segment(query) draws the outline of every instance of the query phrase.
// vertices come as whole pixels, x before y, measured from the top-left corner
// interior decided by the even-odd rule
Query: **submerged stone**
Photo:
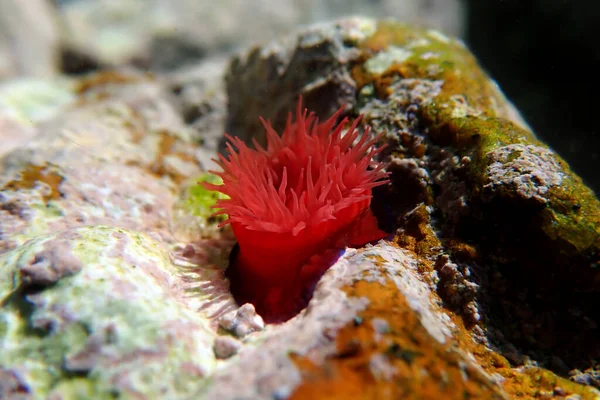
[[[204,173],[205,134],[221,129],[223,92],[216,96],[212,67],[191,78],[112,71],[74,79],[76,100],[68,110],[53,109],[53,117],[32,124],[32,140],[14,146],[0,161],[0,397],[50,398],[317,398],[361,395],[365,398],[497,398],[530,397],[597,398],[598,316],[594,300],[600,289],[598,266],[600,203],[557,155],[538,140],[461,41],[430,30],[416,29],[393,21],[352,18],[306,27],[294,35],[235,54],[225,74],[229,108],[226,131],[262,143],[258,115],[271,119],[278,130],[301,93],[307,107],[325,118],[345,103],[348,117],[360,115],[376,134],[384,131],[382,162],[388,163],[391,184],[374,191],[373,211],[394,234],[374,245],[345,251],[320,280],[307,307],[286,323],[266,325],[251,305],[234,304],[224,272],[233,242],[229,232],[217,229],[208,214],[215,195],[190,184]],[[189,116],[189,110],[202,95],[222,107]]]

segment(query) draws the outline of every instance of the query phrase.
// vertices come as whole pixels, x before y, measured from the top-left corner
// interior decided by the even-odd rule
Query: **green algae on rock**
[[[37,134],[36,124],[53,118],[73,105],[76,100],[72,81],[66,78],[44,79],[23,78],[16,80],[10,80],[0,83],[0,144],[0,157],[17,147],[24,145]]]
[[[397,46],[409,47],[413,52],[412,56],[392,64],[383,72],[370,77],[375,80],[384,76],[390,79],[395,76],[404,79],[418,79],[443,82],[440,92],[423,102],[418,112],[424,131],[434,144],[456,147],[458,156],[471,158],[467,176],[471,189],[469,195],[473,201],[491,202],[491,197],[525,203],[532,198],[546,205],[535,212],[539,214],[538,234],[529,240],[543,240],[556,257],[567,256],[570,263],[576,261],[580,266],[576,270],[583,285],[587,281],[594,291],[599,291],[600,273],[594,267],[600,260],[600,203],[594,195],[568,167],[562,159],[537,140],[521,119],[517,117],[497,87],[478,67],[474,58],[459,42],[428,31],[419,34],[399,24],[385,23],[361,46],[369,51]],[[514,160],[506,157],[499,160],[495,153],[513,151],[512,157],[519,158],[529,151],[529,166],[524,169],[517,167]],[[510,183],[494,178],[507,173],[514,175]]]
[[[391,185],[374,196],[379,215],[398,230],[395,239],[344,253],[321,279],[307,308],[285,324],[265,326],[250,306],[235,307],[223,275],[231,242],[225,231],[212,238],[213,220],[202,227],[214,198],[194,182],[202,172],[199,153],[204,132],[191,130],[192,118],[170,101],[187,93],[188,78],[112,73],[98,74],[79,80],[79,101],[68,110],[35,124],[32,142],[17,146],[0,159],[0,365],[1,397],[28,391],[29,397],[133,397],[281,399],[311,393],[314,398],[363,390],[374,397],[394,391],[423,399],[428,394],[498,398],[546,396],[594,399],[599,395],[594,386],[594,349],[598,349],[597,314],[592,306],[597,284],[584,272],[593,258],[597,202],[559,157],[538,141],[461,42],[434,31],[417,29],[389,21],[354,18],[308,27],[291,37],[252,49],[233,58],[227,77],[230,111],[228,126],[248,140],[257,131],[259,113],[281,124],[301,93],[309,107],[325,117],[345,102],[350,118],[360,113],[376,133],[386,131],[384,161],[390,161]],[[196,228],[178,230],[176,223],[184,218]],[[209,119],[220,132],[220,118]],[[353,377],[353,387],[339,378]]]
[[[178,273],[161,244],[147,235],[117,228],[97,226],[71,230],[35,239],[18,248],[0,256],[0,343],[0,376],[11,376],[17,380],[17,391],[20,387],[37,399],[52,395],[67,398],[70,393],[88,393],[95,398],[113,398],[116,394],[126,398],[137,396],[152,397],[158,393],[170,398],[187,398],[200,390],[205,383],[204,379],[215,367],[212,345],[214,334],[206,317],[191,310],[186,304],[184,293],[178,293],[175,280]]]
[[[591,367],[599,355],[593,297],[600,289],[600,273],[597,267],[600,242],[600,202],[558,156],[540,142],[462,42],[432,30],[414,28],[397,22],[354,18],[306,28],[297,35],[252,49],[234,58],[227,75],[227,90],[234,102],[230,104],[229,128],[249,142],[258,134],[259,143],[263,139],[253,117],[262,109],[268,110],[276,128],[280,128],[298,93],[304,95],[306,106],[324,117],[341,102],[346,102],[349,116],[363,115],[363,123],[372,126],[374,134],[386,131],[384,160],[390,162],[391,186],[381,192],[380,215],[398,227],[398,243],[415,250],[424,274],[444,281],[436,288],[446,307],[462,317],[474,340],[507,353],[516,369],[529,357],[565,377],[581,366]],[[504,385],[509,393],[518,393],[523,376],[506,374]],[[584,398],[595,398],[594,389],[587,390]],[[413,226],[417,215],[423,215],[417,227]]]
[[[494,83],[479,68],[475,59],[460,42],[428,31],[415,31],[393,22],[380,24],[376,33],[361,44],[368,57],[393,46],[408,47],[414,53],[378,75],[355,69],[355,75],[363,87],[374,86],[376,99],[361,90],[365,120],[384,130],[421,138],[427,148],[424,153],[406,145],[406,140],[393,141],[391,153],[403,157],[420,159],[434,182],[435,204],[443,216],[440,233],[448,239],[476,244],[478,251],[477,265],[487,269],[477,296],[485,308],[478,312],[490,322],[490,333],[499,328],[501,335],[544,360],[554,359],[562,373],[577,365],[590,365],[598,355],[593,323],[584,322],[598,319],[593,309],[593,294],[600,292],[600,272],[597,267],[600,253],[600,202],[560,157],[537,139],[507,101]],[[380,113],[393,104],[406,115],[405,119]],[[573,317],[570,310],[574,307],[582,310],[582,318]],[[573,351],[573,343],[588,343],[582,351]],[[536,297],[525,294],[532,285],[536,287]],[[473,260],[462,261],[462,268],[473,267]],[[472,314],[459,310],[470,319]],[[515,324],[514,313],[520,316]]]
[[[49,119],[70,106],[76,101],[76,96],[74,92],[74,82],[66,78],[60,79],[33,79],[28,79],[15,80],[0,84],[0,115],[4,115],[9,116],[24,124],[32,124]]]
[[[223,199],[227,197],[219,192],[206,190],[200,183],[205,182],[213,184],[222,184],[222,179],[213,174],[205,173],[200,176],[196,179],[191,179],[182,185],[181,194],[173,206],[173,213],[171,227],[174,235],[180,240],[196,240],[219,237],[224,231],[228,231],[230,228],[218,228],[218,224],[225,220],[224,215],[212,216],[216,211],[213,207],[218,199]]]
[[[208,190],[201,185],[194,185],[189,188],[185,200],[185,207],[191,215],[207,219],[214,213],[213,207],[218,199],[223,199],[227,197],[219,192]],[[196,183],[200,183],[205,182],[218,185],[222,183],[222,179],[216,175],[208,173],[205,173],[196,180]],[[215,218],[222,220],[226,219],[222,216],[216,216]]]

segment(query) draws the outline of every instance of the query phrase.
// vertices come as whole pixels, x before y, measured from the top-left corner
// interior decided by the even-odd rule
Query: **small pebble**
[[[225,359],[237,354],[241,346],[241,342],[230,336],[218,336],[215,340],[213,345],[213,349],[216,357],[220,359]]]
[[[254,332],[263,330],[265,326],[263,319],[257,314],[253,304],[246,303],[237,310],[229,313],[220,318],[219,323],[222,328],[235,334],[238,338],[242,338],[251,333]]]

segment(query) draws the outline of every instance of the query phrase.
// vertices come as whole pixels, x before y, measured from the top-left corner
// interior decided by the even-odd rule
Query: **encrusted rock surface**
[[[498,349],[517,366],[531,359],[566,377],[582,365],[591,373],[595,372],[598,343],[595,338],[599,316],[592,302],[599,289],[597,267],[600,242],[600,204],[593,194],[556,154],[538,141],[492,80],[483,73],[472,56],[461,42],[434,31],[412,29],[392,21],[376,23],[365,19],[352,19],[310,28],[293,37],[245,52],[233,60],[227,75],[229,102],[228,126],[236,135],[263,138],[254,118],[243,119],[240,109],[252,115],[261,108],[275,121],[275,128],[281,128],[294,99],[289,90],[303,94],[307,107],[326,117],[337,104],[332,99],[355,98],[347,107],[349,116],[363,115],[363,121],[377,132],[385,131],[388,146],[383,159],[390,162],[391,185],[375,195],[375,209],[383,224],[395,223],[398,244],[415,252],[421,263],[423,277],[434,285],[445,306],[458,314],[477,342]],[[503,383],[510,394],[518,392],[510,378]],[[317,75],[311,67],[326,74]]]
[[[69,229],[31,240],[17,249],[3,254],[0,259],[0,295],[3,300],[0,324],[2,333],[1,372],[16,377],[19,386],[13,389],[0,384],[0,397],[5,398],[21,395],[25,398],[69,398],[75,393],[84,398],[108,398],[111,393],[119,393],[126,397],[140,396],[150,398],[158,394],[170,398],[185,398],[203,386],[203,381],[215,368],[215,361],[210,347],[214,336],[207,317],[194,309],[195,299],[186,292],[194,287],[177,279],[176,270],[162,244],[148,235],[119,228],[96,226]]]
[[[513,144],[497,148],[487,154],[490,163],[486,172],[488,181],[484,188],[490,191],[490,198],[497,191],[513,192],[515,197],[533,200],[544,204],[548,202],[547,193],[553,187],[558,187],[562,182],[565,173],[553,154],[549,149],[533,145]]]
[[[228,64],[217,58],[177,74],[153,75],[130,70],[106,71],[76,79],[47,81],[49,97],[62,101],[15,102],[0,89],[0,137],[11,137],[10,148],[0,151],[0,398],[234,398],[241,399],[326,398],[396,398],[419,399],[597,398],[598,314],[591,301],[600,289],[597,268],[600,204],[558,156],[541,144],[460,42],[434,31],[411,28],[395,22],[353,18],[308,27],[284,39],[239,53]],[[364,115],[363,123],[385,133],[383,162],[389,162],[390,184],[374,192],[373,209],[391,237],[360,249],[348,249],[320,280],[306,309],[285,324],[265,324],[251,305],[235,305],[224,273],[235,238],[209,214],[216,195],[194,184],[199,180],[210,180],[208,156],[217,150],[218,135],[225,127],[244,138],[262,140],[257,115],[271,118],[278,129],[301,93],[307,106],[324,117],[345,102],[348,116]],[[27,81],[17,90],[32,93]]]

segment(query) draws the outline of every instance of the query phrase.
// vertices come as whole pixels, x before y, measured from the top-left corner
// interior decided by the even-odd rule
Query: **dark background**
[[[600,100],[600,16],[600,0],[466,0],[467,14],[466,41],[483,66],[498,83],[504,92],[520,111],[537,135],[560,154],[596,193],[600,195]]]

